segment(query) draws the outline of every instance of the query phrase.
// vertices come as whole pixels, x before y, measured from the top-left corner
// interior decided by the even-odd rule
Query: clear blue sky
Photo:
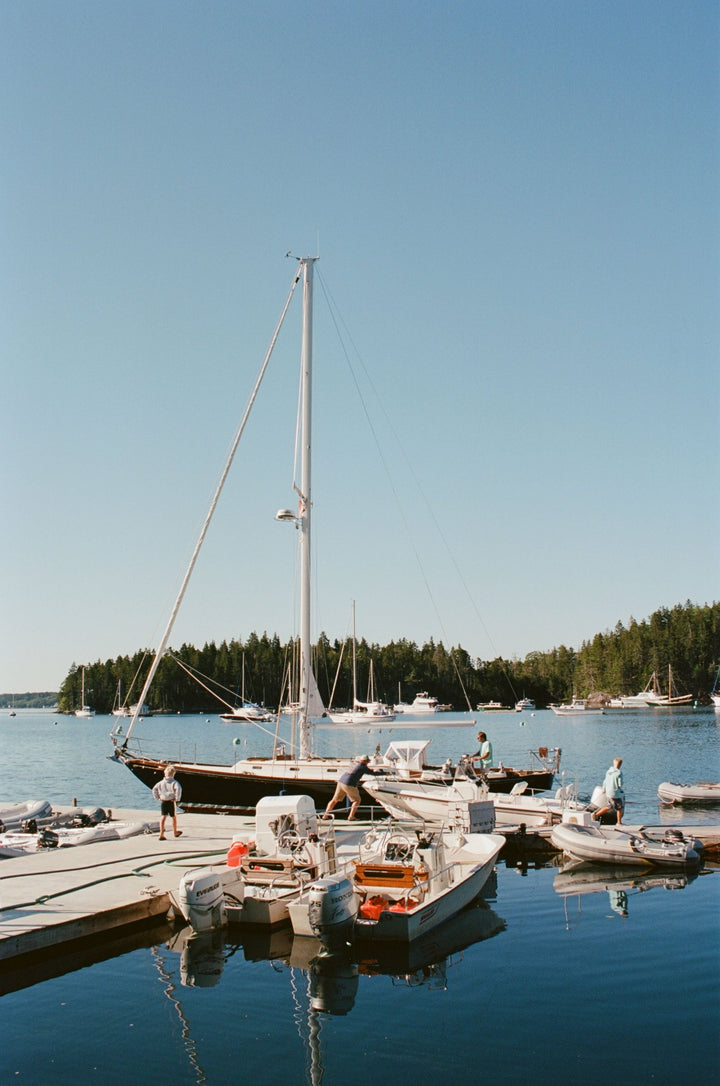
[[[355,598],[358,632],[371,641],[440,639],[484,659],[572,645],[665,604],[711,602],[720,596],[718,229],[719,185],[718,5],[710,0],[346,3],[1,0],[2,238],[2,479],[0,691],[56,689],[72,664],[111,658],[158,642],[229,444],[290,285],[293,266],[284,254],[319,254],[316,323],[314,631],[344,637]],[[277,508],[291,504],[299,314],[296,305],[176,627],[173,644],[293,631],[294,541],[291,529],[272,520]],[[326,310],[326,289],[347,328],[348,357]]]

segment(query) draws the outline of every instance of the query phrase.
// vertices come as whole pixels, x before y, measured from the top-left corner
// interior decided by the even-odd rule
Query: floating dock
[[[161,841],[155,833],[64,848],[41,849],[30,854],[0,860],[0,973],[27,967],[48,956],[93,943],[119,943],[132,932],[166,923],[182,874],[189,868],[223,862],[235,834],[252,835],[255,824],[254,817],[185,813],[178,818],[182,836]],[[556,852],[544,831],[538,828],[506,827],[499,830],[507,836],[503,859],[523,851],[528,855]],[[684,833],[704,841],[707,858],[720,851],[720,826],[681,826]],[[114,820],[142,820],[157,827],[157,812],[113,811]],[[346,821],[336,821],[336,832],[341,838]]]
[[[170,893],[176,891],[184,869],[223,861],[235,833],[252,831],[255,820],[249,817],[183,814],[179,819],[182,836],[161,841],[156,833],[63,848],[42,849],[26,855],[0,860],[0,971],[22,955],[36,955],[76,941],[98,936],[115,937],[128,929],[160,923],[172,908]],[[158,812],[113,811],[114,820],[144,820],[157,827]]]

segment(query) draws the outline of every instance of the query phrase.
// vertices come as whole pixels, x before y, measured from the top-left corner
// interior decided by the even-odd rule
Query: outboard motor
[[[194,931],[199,933],[211,931],[224,925],[226,921],[223,884],[220,875],[207,869],[186,871],[180,882],[179,893],[179,904],[181,912]]]
[[[328,947],[340,945],[348,941],[359,909],[359,899],[349,879],[342,876],[331,876],[316,880],[310,887],[308,893],[308,919],[311,930]]]

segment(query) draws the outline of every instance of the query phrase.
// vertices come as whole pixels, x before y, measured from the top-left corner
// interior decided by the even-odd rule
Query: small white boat
[[[275,716],[263,707],[255,703],[245,701],[239,706],[232,708],[229,712],[221,714],[221,719],[227,723],[244,723],[270,722],[275,720]]]
[[[272,928],[289,920],[288,905],[317,877],[335,872],[337,868],[337,854],[333,821],[318,822],[315,807],[310,796],[263,797],[257,804],[254,836],[235,835],[224,864],[192,869],[182,877],[179,889],[179,907],[186,920],[198,932],[233,923],[249,924]]]
[[[441,711],[440,703],[437,698],[431,695],[427,692],[420,692],[415,697],[412,703],[406,703],[400,702],[394,706],[395,713],[415,714],[426,713],[435,713]]]
[[[491,700],[491,701],[477,704],[477,710],[484,712],[509,712],[510,710],[508,706],[504,706],[501,702]]]
[[[524,697],[516,701],[514,711],[516,712],[533,711],[537,708],[534,700],[526,697]]]
[[[317,879],[309,888],[302,903],[290,910],[293,929],[300,935],[308,924],[310,931],[328,945],[357,940],[410,942],[456,915],[478,896],[494,868],[496,858],[505,842],[501,835],[432,828],[416,824],[389,824],[367,834],[361,848],[361,856],[336,875]]]
[[[661,801],[666,804],[689,805],[711,805],[720,804],[720,782],[697,782],[693,784],[683,784],[668,782],[663,782],[658,787],[658,795]]]
[[[128,838],[157,831],[158,823],[153,824],[141,821],[108,821],[87,825],[66,825],[43,826],[32,832],[21,830],[10,830],[0,834],[0,857],[15,857],[51,849],[73,847]]]
[[[552,828],[551,837],[552,844],[574,860],[595,863],[607,863],[615,865],[679,867],[697,867],[701,860],[701,847],[697,841],[686,839],[680,830],[668,829],[662,838],[652,838],[640,828],[620,826],[603,826],[594,821],[588,812],[568,813],[560,824]]]
[[[16,829],[32,818],[37,822],[50,820],[53,816],[52,806],[49,801],[30,800],[16,803],[4,803],[0,805],[0,829]]]
[[[600,705],[596,705],[590,706],[586,699],[582,699],[574,697],[570,703],[557,705],[551,703],[550,707],[555,714],[563,716],[596,715],[604,714],[604,708]]]

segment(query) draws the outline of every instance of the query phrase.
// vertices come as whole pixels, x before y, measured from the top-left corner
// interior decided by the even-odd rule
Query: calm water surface
[[[168,928],[105,947],[79,960],[59,960],[17,976],[0,975],[0,1084],[157,1083],[257,1084],[439,1084],[446,1080],[598,1083],[715,1083],[720,1077],[720,872],[709,865],[691,881],[665,874],[638,878],[606,870],[569,882],[556,865],[521,867],[500,863],[480,904],[409,951],[357,952],[352,958],[322,956],[312,940],[293,940],[290,932],[249,936],[239,929],[203,943]],[[585,719],[555,717],[552,713],[483,715],[481,724],[493,742],[496,761],[528,765],[528,751],[541,745],[562,746],[564,775],[589,796],[615,755],[623,756],[629,822],[718,822],[720,810],[685,815],[658,810],[656,788],[662,780],[720,779],[720,713],[697,711],[616,713]],[[126,770],[107,758],[112,720],[21,713],[0,719],[0,799],[46,798],[56,803],[152,809],[148,791]],[[205,717],[151,718],[140,725],[145,751],[220,761],[268,749],[254,730]],[[316,746],[321,752],[351,754],[386,746],[391,738],[433,737],[429,755],[435,761],[476,749],[474,726],[432,729],[419,720],[413,728],[318,730]]]

